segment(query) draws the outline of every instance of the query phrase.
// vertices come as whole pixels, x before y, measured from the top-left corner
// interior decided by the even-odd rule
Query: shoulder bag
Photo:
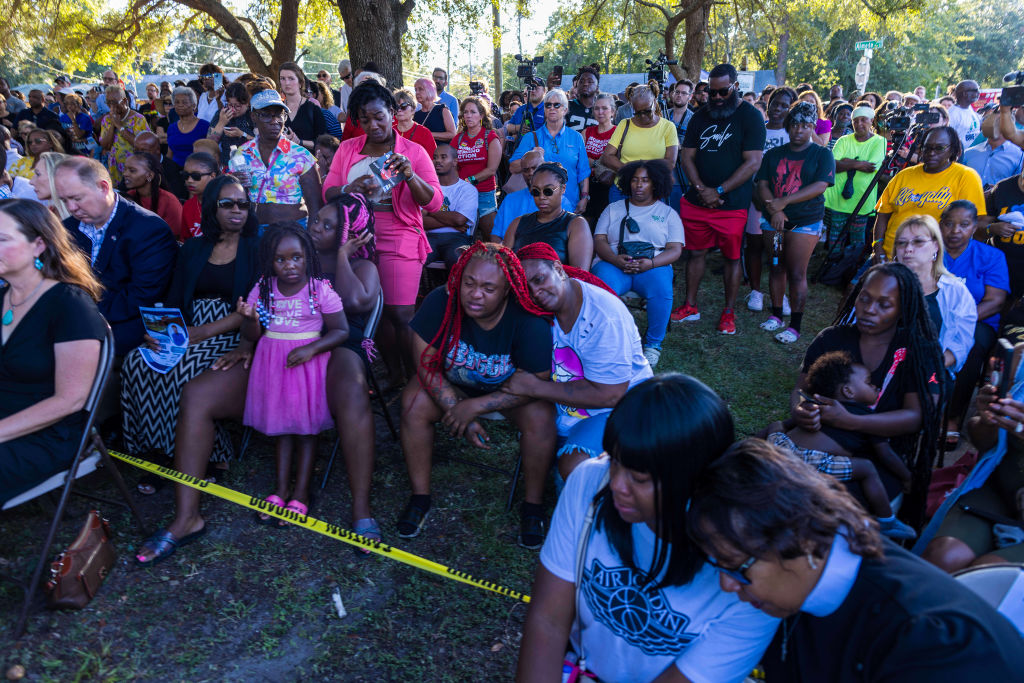
[[[116,553],[111,538],[108,522],[95,510],[91,510],[77,538],[51,565],[51,576],[44,588],[48,609],[83,609],[91,601],[116,562]]]
[[[627,228],[631,234],[639,233],[640,228],[635,219],[631,218],[629,214],[630,208],[630,202],[628,198],[624,199],[626,211],[625,217],[620,221],[619,239],[616,252],[620,255],[625,255],[635,260],[644,259],[649,259],[654,260],[656,249],[652,243],[644,241],[625,241],[624,239]]]

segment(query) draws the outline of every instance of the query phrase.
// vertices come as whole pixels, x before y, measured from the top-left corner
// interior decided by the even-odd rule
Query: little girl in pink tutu
[[[333,425],[327,402],[325,383],[328,352],[345,341],[349,332],[340,299],[328,281],[322,278],[317,253],[307,232],[297,223],[284,222],[271,225],[261,240],[259,248],[260,279],[245,301],[239,299],[238,310],[245,318],[241,330],[242,336],[256,343],[247,391],[243,423],[269,436],[276,436],[277,482],[275,493],[265,499],[270,503],[305,516],[308,512],[309,486],[315,459],[316,435]],[[294,488],[291,482],[291,466],[294,451],[297,458]],[[260,523],[277,524],[275,518],[260,514]]]

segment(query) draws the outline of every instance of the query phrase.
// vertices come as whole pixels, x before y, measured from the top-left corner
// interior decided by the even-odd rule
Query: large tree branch
[[[269,54],[273,52],[273,45],[263,37],[261,29],[253,20],[248,17],[242,16],[237,17],[239,21],[246,24],[251,27],[251,34]],[[235,42],[229,38],[226,42],[230,43]]]
[[[230,38],[229,42],[238,49],[247,66],[255,73],[270,73],[269,65],[260,53],[254,40],[254,36],[250,34],[236,16],[218,0],[173,0],[186,7],[204,13],[220,26],[222,30]],[[255,39],[264,42],[258,31],[254,31]],[[274,50],[270,49],[271,55]]]

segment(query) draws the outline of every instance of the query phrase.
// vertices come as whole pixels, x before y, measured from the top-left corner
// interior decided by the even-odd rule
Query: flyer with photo
[[[148,335],[156,341],[160,348],[156,352],[144,344],[140,349],[143,360],[150,368],[159,373],[165,374],[178,364],[188,348],[188,337],[187,328],[180,310],[176,308],[152,307],[139,307],[141,316]]]

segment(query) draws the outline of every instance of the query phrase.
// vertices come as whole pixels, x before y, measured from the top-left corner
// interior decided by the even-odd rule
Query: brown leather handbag
[[[82,609],[92,600],[116,561],[116,554],[107,520],[103,519],[97,510],[91,510],[83,527],[77,538],[51,565],[51,576],[44,588],[49,609]]]

